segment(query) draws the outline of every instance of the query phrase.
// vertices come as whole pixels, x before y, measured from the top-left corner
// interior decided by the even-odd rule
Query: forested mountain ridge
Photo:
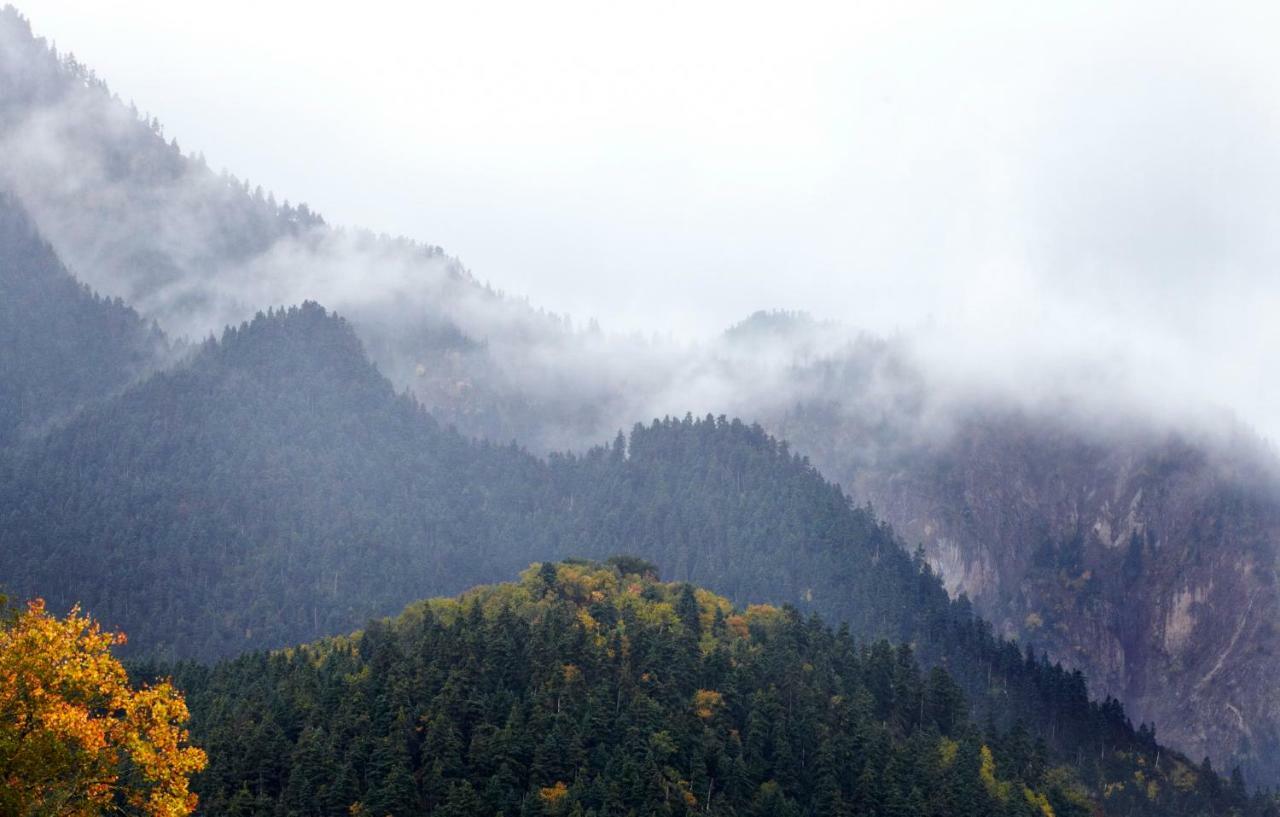
[[[546,359],[555,356],[571,335],[563,319],[507,297],[482,284],[439,247],[362,230],[333,227],[304,204],[294,205],[229,174],[211,169],[201,154],[188,153],[164,133],[159,120],[120,100],[91,69],[33,34],[30,23],[11,4],[0,10],[0,181],[13,192],[56,253],[85,283],[107,296],[121,298],[174,337],[198,340],[248,319],[265,306],[315,300],[339,310],[355,324],[371,356],[403,387],[411,385],[458,415],[503,428],[507,440],[516,432],[533,431],[513,404],[522,396],[509,388],[505,358],[515,350]]]
[[[108,300],[94,293],[68,272],[13,197],[0,189],[0,373],[0,450],[35,435],[85,404],[114,394],[164,362],[168,344],[157,328],[144,322],[136,312],[118,300]]]
[[[161,373],[22,448],[0,482],[0,571],[14,596],[46,595],[56,608],[78,601],[107,624],[128,630],[134,655],[217,656],[344,631],[426,594],[454,592],[510,571],[527,559],[630,552],[660,561],[677,577],[695,576],[741,601],[790,603],[844,623],[860,638],[911,642],[923,663],[947,667],[967,694],[973,716],[1008,731],[1017,723],[1092,780],[1112,779],[1105,763],[1124,746],[1156,746],[1149,729],[1134,730],[1117,701],[1090,703],[1085,679],[1000,639],[960,601],[952,602],[927,564],[908,556],[894,534],[791,451],[756,427],[720,418],[657,421],[588,454],[537,458],[517,448],[474,442],[438,425],[411,398],[399,395],[365,358],[350,326],[315,304],[266,313],[206,344],[183,366]]]
[[[728,600],[687,584],[661,584],[645,563],[628,557],[603,565],[580,562],[534,565],[515,584],[475,588],[459,597],[414,604],[394,620],[372,622],[362,632],[272,654],[254,654],[213,666],[181,665],[173,669],[193,711],[192,735],[210,753],[210,767],[194,781],[203,814],[574,815],[926,815],[1236,815],[1273,813],[1266,798],[1249,798],[1238,780],[1229,783],[1146,740],[1117,735],[1101,763],[1065,761],[1018,724],[1006,729],[971,721],[962,691],[943,669],[922,672],[908,647],[861,643],[795,611],[760,604],[736,611]]]
[[[183,365],[157,374],[19,450],[4,476],[0,560],[9,589],[19,596],[42,594],[58,605],[81,601],[106,622],[126,627],[138,649],[208,657],[260,646],[281,646],[349,628],[429,592],[452,592],[509,573],[533,556],[600,555],[629,550],[659,561],[676,575],[702,579],[741,598],[787,601],[833,609],[864,632],[903,638],[933,614],[913,600],[922,591],[934,607],[947,602],[941,587],[913,588],[918,570],[888,530],[762,429],[719,418],[656,421],[587,454],[537,458],[517,448],[471,441],[440,425],[377,372],[346,322],[313,303],[260,316],[206,344]],[[169,590],[146,594],[123,592],[141,583]],[[199,577],[194,589],[181,590],[188,577]]]
[[[403,568],[404,560],[462,583],[492,571],[475,545],[487,537],[482,498],[489,478],[536,485],[522,476],[538,463],[443,431],[408,398],[399,397],[365,358],[351,328],[316,305],[305,305],[228,330],[219,342],[209,342],[185,364],[155,376],[16,452],[4,485],[5,508],[0,555],[7,587],[21,595],[43,595],[63,606],[80,600],[102,619],[128,628],[135,644],[150,650],[171,648],[189,655],[227,654],[254,645],[278,646],[347,627],[414,597],[423,574]]]

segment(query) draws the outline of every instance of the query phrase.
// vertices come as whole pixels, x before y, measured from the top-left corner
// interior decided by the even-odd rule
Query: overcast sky
[[[1028,358],[1111,361],[1217,395],[1265,430],[1280,430],[1280,389],[1268,384],[1280,353],[1280,4],[969,3],[671,3],[318,2],[28,0],[19,4],[36,30],[96,69],[120,95],[159,117],[183,146],[291,201],[306,201],[331,220],[441,244],[482,279],[549,309],[618,328],[705,336],[759,308],[790,307],[881,332],[932,326],[951,342]]]

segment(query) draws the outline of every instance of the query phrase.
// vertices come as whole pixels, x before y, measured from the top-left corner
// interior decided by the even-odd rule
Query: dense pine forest
[[[1149,742],[1123,738],[1103,758],[1065,763],[1019,723],[1007,729],[971,719],[963,692],[945,670],[922,671],[909,647],[860,642],[796,611],[761,604],[737,611],[728,600],[689,585],[656,582],[652,566],[629,557],[604,565],[574,561],[530,567],[517,583],[479,588],[454,599],[413,604],[397,619],[373,622],[361,632],[271,654],[257,653],[210,667],[188,664],[175,668],[193,710],[193,736],[210,754],[210,766],[194,782],[206,815],[344,815],[348,814],[529,815],[1005,815],[1085,817],[1100,807],[1111,815],[1270,814],[1262,800],[1249,799],[1238,780],[1228,783]]]

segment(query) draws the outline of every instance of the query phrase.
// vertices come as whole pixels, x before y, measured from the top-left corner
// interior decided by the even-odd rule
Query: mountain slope
[[[1123,399],[1052,401],[950,383],[920,363],[909,340],[832,342],[825,328],[802,316],[762,313],[730,331],[710,366],[697,358],[673,369],[653,403],[660,404],[676,393],[689,403],[714,393],[721,408],[756,420],[808,456],[826,477],[841,484],[858,503],[869,503],[910,545],[919,544],[952,593],[966,593],[1004,636],[1016,637],[1096,679],[1098,691],[1130,702],[1136,717],[1159,724],[1168,741],[1194,754],[1242,764],[1259,782],[1280,782],[1280,696],[1269,679],[1280,671],[1280,583],[1274,579],[1280,544],[1280,465],[1269,447],[1242,429],[1167,417]],[[561,438],[566,423],[531,398],[524,426],[547,427],[531,439]],[[627,401],[608,396],[594,404],[599,416],[616,416],[619,405],[646,406],[643,395]],[[457,420],[483,433],[500,433],[472,417]]]
[[[862,645],[793,612],[760,605],[739,612],[725,599],[686,585],[657,583],[641,562],[622,560],[609,567],[578,562],[529,568],[517,584],[478,588],[457,599],[415,604],[393,622],[373,622],[361,633],[271,655],[252,655],[212,667],[180,666],[177,677],[193,710],[193,736],[210,752],[211,766],[196,782],[204,813],[407,814],[801,814],[1026,815],[1265,813],[1265,800],[1248,801],[1239,785],[1227,786],[1151,746],[1112,756],[1110,771],[1139,784],[1100,786],[1052,759],[1023,729],[981,731],[969,721],[962,693],[942,669],[922,674],[909,649]]]
[[[157,375],[18,452],[4,491],[8,511],[0,535],[0,565],[12,591],[44,594],[60,605],[81,600],[104,620],[127,626],[137,642],[155,650],[166,645],[185,654],[223,654],[251,645],[278,645],[345,627],[411,598],[424,575],[458,575],[461,583],[491,571],[476,547],[491,530],[483,511],[490,471],[516,481],[537,462],[469,442],[442,430],[408,399],[400,398],[367,361],[348,326],[312,304],[277,315],[262,316],[202,348],[189,364]],[[222,619],[210,629],[202,614]]]
[[[1053,658],[1084,670],[1099,691],[1122,698],[1138,718],[1160,724],[1163,739],[1190,752],[1243,764],[1254,780],[1275,781],[1280,750],[1280,698],[1270,680],[1280,669],[1280,635],[1272,625],[1280,611],[1280,588],[1274,569],[1280,537],[1280,487],[1271,453],[1246,435],[1234,441],[1142,428],[1094,428],[1039,413],[978,408],[936,438],[880,449],[878,458],[855,457],[840,435],[857,433],[830,411],[799,411],[778,425],[803,449],[816,451],[822,472],[842,481],[854,495],[873,504],[909,542],[920,542],[953,593],[966,593],[1002,633],[1047,650]]]
[[[536,458],[518,449],[473,442],[442,428],[368,364],[349,325],[314,304],[261,316],[205,345],[186,365],[154,376],[21,449],[0,480],[0,574],[14,596],[44,595],[58,608],[79,600],[99,618],[130,633],[134,655],[219,656],[343,631],[425,594],[452,592],[505,573],[529,559],[628,552],[660,561],[678,577],[697,576],[742,602],[782,602],[846,623],[858,637],[912,642],[923,663],[947,667],[969,698],[972,713],[1006,730],[1020,724],[1092,786],[1121,779],[1109,759],[1158,749],[1149,730],[1135,730],[1116,701],[1090,702],[1085,679],[996,637],[963,600],[953,603],[926,564],[907,555],[892,532],[763,430],[721,418],[662,420],[585,455]]]
[[[83,405],[119,391],[160,362],[167,346],[162,335],[121,302],[103,299],[73,278],[38,233],[14,198],[0,190],[0,372],[0,450],[34,434]]]
[[[444,428],[390,385],[365,358],[350,326],[313,304],[259,317],[207,344],[184,366],[157,375],[18,451],[0,489],[8,509],[0,533],[0,568],[17,595],[43,594],[59,605],[82,601],[107,622],[124,626],[144,649],[210,656],[257,646],[278,646],[356,626],[370,615],[390,612],[425,592],[450,592],[510,572],[533,556],[637,554],[660,561],[679,576],[702,578],[742,599],[774,599],[830,608],[865,632],[904,637],[929,616],[910,601],[922,591],[935,607],[947,599],[937,584],[915,589],[917,568],[869,512],[852,508],[841,492],[760,429],[719,418],[658,421],[607,448],[541,460],[518,449],[471,442]],[[161,591],[149,594],[126,592],[144,583]]]
[[[166,139],[159,121],[120,101],[92,71],[69,55],[59,55],[11,5],[0,10],[0,183],[12,190],[58,255],[93,289],[124,300],[174,337],[200,339],[248,319],[266,305],[321,301],[351,319],[373,358],[402,385],[418,385],[461,416],[480,415],[486,422],[502,424],[508,440],[523,419],[498,364],[510,353],[552,356],[569,335],[563,320],[503,296],[480,283],[438,247],[366,231],[333,228],[305,205],[293,206],[226,173],[213,171],[201,156],[185,153],[174,139]]]

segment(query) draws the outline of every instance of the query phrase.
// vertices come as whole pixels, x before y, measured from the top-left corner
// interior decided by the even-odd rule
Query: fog
[[[761,368],[790,377],[791,352],[775,367],[757,353],[727,365],[715,337],[755,309],[800,309],[845,328],[823,338],[825,355],[866,331],[890,338],[936,381],[1038,401],[1133,406],[1168,417],[1228,410],[1273,438],[1280,430],[1280,387],[1268,376],[1280,361],[1277,211],[1280,207],[1280,58],[1274,50],[1280,19],[1270,5],[1070,4],[838,4],[779,7],[747,4],[651,4],[638,11],[589,4],[364,4],[359,9],[295,3],[221,3],[200,9],[143,0],[118,7],[61,0],[24,7],[35,29],[97,70],[120,96],[159,116],[184,149],[293,201],[305,200],[331,223],[409,236],[444,247],[405,265],[348,231],[294,239],[224,268],[211,301],[207,274],[195,279],[199,293],[170,286],[139,296],[139,308],[172,318],[167,328],[196,335],[266,305],[312,296],[370,325],[399,326],[379,305],[402,317],[436,310],[487,349],[506,380],[521,376],[552,397],[631,394],[593,434],[629,415],[725,408],[748,411],[782,387]],[[164,232],[180,264],[199,268],[208,238],[164,218]],[[18,144],[83,173],[84,157],[47,151],[58,142],[28,129]],[[523,308],[520,299],[583,325],[597,318],[605,333],[563,332],[560,320]],[[516,301],[450,284],[464,267]],[[93,283],[100,245],[84,242],[76,271]],[[389,356],[392,369],[416,362]]]

